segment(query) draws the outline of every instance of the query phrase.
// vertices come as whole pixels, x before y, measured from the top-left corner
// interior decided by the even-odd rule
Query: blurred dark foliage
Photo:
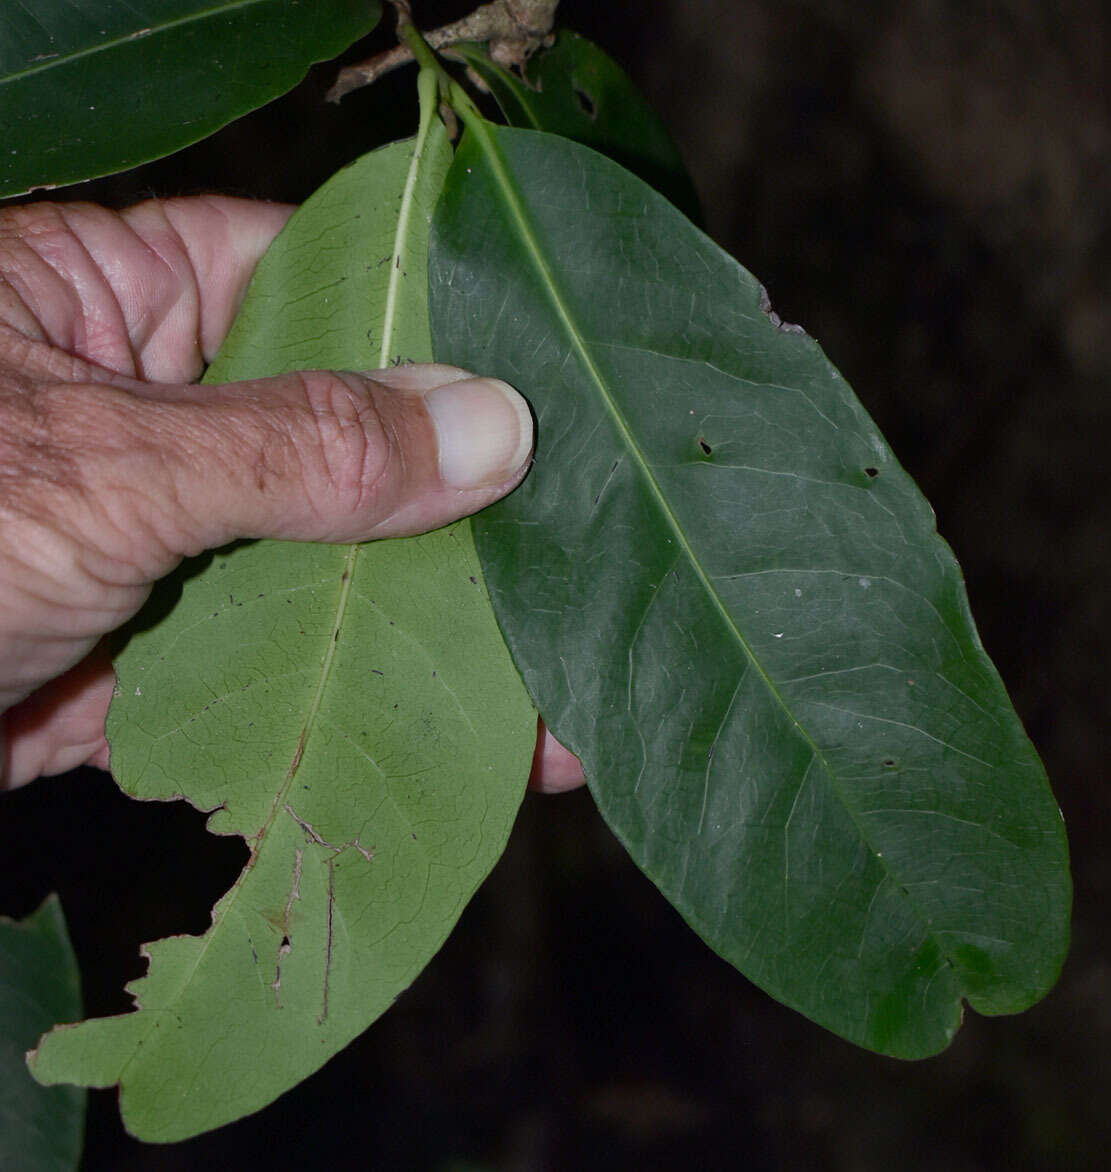
[[[215,1167],[522,1170],[705,1167],[937,1170],[1107,1168],[1111,973],[1105,902],[1110,881],[1106,773],[1108,622],[1107,395],[1111,370],[1111,111],[1108,104],[1109,8],[1080,0],[864,5],[834,0],[563,0],[562,21],[598,41],[625,65],[672,127],[702,196],[709,231],[764,281],[781,316],[804,324],[841,368],[936,508],[940,528],[961,558],[981,632],[1046,763],[1070,830],[1077,888],[1074,949],[1058,989],[1018,1019],[969,1018],[947,1053],[908,1065],[858,1051],[770,1001],[702,945],[618,848],[585,795],[527,799],[508,852],[442,952],[388,1016],[320,1073],[256,1116],[183,1145],[145,1148],[122,1134],[111,1092],[93,1095],[85,1168],[90,1172]],[[140,974],[139,942],[174,932],[198,932],[246,857],[243,844],[206,835],[201,816],[186,808],[127,801],[103,775],[83,772],[0,797],[1,912],[22,916],[50,889],[60,890],[82,965],[90,1013],[125,1011],[124,981]],[[329,107],[321,103],[335,66],[323,66],[288,97],[170,160],[54,195],[122,205],[144,196],[212,191],[300,201],[350,157],[414,128],[411,71]],[[470,4],[416,2],[417,18],[428,26],[464,13]],[[390,42],[386,28],[347,55],[352,61]]]

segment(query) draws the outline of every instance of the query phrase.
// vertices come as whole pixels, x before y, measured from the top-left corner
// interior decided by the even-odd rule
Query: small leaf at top
[[[560,30],[553,45],[530,58],[523,78],[492,61],[482,45],[466,44],[453,48],[490,88],[510,126],[545,131],[573,139],[609,156],[648,182],[697,223],[701,218],[698,196],[670,132],[621,67],[599,47],[575,32]]]
[[[563,138],[484,124],[467,131],[438,206],[430,255],[431,320],[438,357],[504,377],[529,397],[539,421],[535,467],[520,490],[476,519],[476,538],[499,622],[534,700],[553,733],[580,758],[601,811],[638,863],[711,946],[774,996],[855,1042],[894,1055],[917,1058],[943,1049],[959,1025],[962,998],[983,1013],[1018,1012],[1042,996],[1056,979],[1067,945],[1070,887],[1064,827],[1040,763],[976,634],[957,561],[936,532],[934,515],[846,384],[811,338],[773,317],[758,282],[644,183],[603,157]]]
[[[211,830],[245,837],[252,852],[244,872],[214,909],[212,927],[202,937],[180,936],[149,945],[150,973],[130,986],[138,1011],[57,1030],[43,1039],[32,1067],[41,1080],[120,1086],[121,1109],[127,1129],[145,1140],[176,1141],[257,1110],[312,1072],[389,1007],[439,948],[469,898],[500,855],[522,797],[535,741],[535,715],[495,625],[466,521],[422,537],[346,547],[250,541],[195,561],[160,589],[116,663],[119,691],[108,718],[113,771],[128,794],[165,800],[180,796],[212,813]],[[451,157],[443,126],[426,118],[418,142],[394,143],[337,174],[298,211],[259,266],[236,324],[207,377],[217,382],[312,367],[367,370],[395,361],[430,360],[427,312],[427,240],[431,210]]]
[[[80,976],[59,899],[50,895],[36,911],[18,923],[0,917],[0,1167],[11,1172],[72,1172],[78,1167],[82,1149],[86,1092],[75,1087],[43,1087],[36,1084],[27,1071],[26,1054],[42,1033],[59,1021],[71,1020],[81,1014]]]
[[[330,59],[373,28],[381,15],[378,0],[144,0],[139,5],[100,0],[75,4],[68,0],[0,0],[0,125],[5,129],[0,156],[0,196],[17,195],[34,187],[67,184],[129,168],[176,151],[293,88],[314,62]]]

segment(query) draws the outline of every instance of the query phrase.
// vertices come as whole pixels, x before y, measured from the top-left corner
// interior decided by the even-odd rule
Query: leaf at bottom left
[[[0,917],[0,1167],[7,1172],[71,1172],[78,1167],[82,1148],[86,1091],[64,1086],[46,1088],[36,1085],[26,1069],[25,1053],[46,1028],[81,1013],[80,978],[60,901],[53,894],[21,922]]]
[[[130,985],[137,1011],[60,1028],[45,1037],[32,1062],[38,1079],[120,1087],[121,1113],[131,1134],[151,1141],[178,1141],[255,1111],[313,1072],[389,1007],[440,947],[466,903],[500,855],[522,797],[535,738],[535,715],[495,624],[466,521],[423,537],[345,547],[249,541],[188,564],[161,590],[116,662],[119,693],[109,720],[113,772],[126,792],[145,800],[182,798],[211,813],[210,831],[243,836],[251,851],[246,868],[216,907],[207,933],[148,944],[149,974]],[[442,127],[426,113],[418,138],[377,150],[331,179],[294,217],[262,262],[209,381],[257,377],[310,367],[368,370],[403,357],[430,360],[426,264],[429,218],[451,155]]]

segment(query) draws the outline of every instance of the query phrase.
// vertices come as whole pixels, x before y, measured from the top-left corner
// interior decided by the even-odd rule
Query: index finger
[[[115,373],[159,382],[182,383],[197,379],[226,336],[257,263],[294,208],[216,195],[147,201],[119,214],[88,203],[35,203],[0,212],[0,279],[18,300],[5,314],[13,328]]]

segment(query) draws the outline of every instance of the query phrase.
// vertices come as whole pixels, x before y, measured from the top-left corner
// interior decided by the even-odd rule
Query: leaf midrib
[[[432,123],[431,108],[427,106],[423,110],[403,191],[390,261],[390,275],[384,312],[378,368],[382,369],[388,365],[396,315],[396,306],[402,275],[400,260],[407,243],[417,180],[423,156],[423,148]],[[273,811],[259,838],[260,846],[285,798],[303,759],[324,698],[352,591],[356,567],[362,547],[358,542],[347,547],[341,579],[341,589],[336,605],[336,617],[320,671],[320,679],[309,708],[295,755],[284,783],[277,795]]]
[[[483,126],[482,140],[496,178],[510,207],[514,223],[541,277],[542,281],[575,349],[583,362],[622,438],[635,458],[640,471],[682,552],[695,571],[699,582],[711,598],[718,613],[784,712],[794,720],[790,708],[739,629],[694,552],[644,454],[608,389],[559,291],[553,274],[540,248],[524,207],[503,162],[500,151]],[[795,719],[796,726],[823,765],[829,768],[823,752]]]
[[[604,379],[592,359],[585,340],[577,328],[540,246],[519,193],[507,170],[500,150],[486,122],[473,118],[468,124],[485,153],[492,172],[509,208],[512,220],[575,350],[596,386],[605,406],[632,454],[671,532],[720,616],[775,701],[791,722],[825,772],[841,805],[886,876],[895,885],[919,918],[928,937],[933,940],[956,972],[962,971],[929,925],[929,920],[891,868],[886,856],[875,847],[869,834],[858,818],[825,754],[794,713],[733,619],[705,571],[680,526],[644,454],[608,390]]]

